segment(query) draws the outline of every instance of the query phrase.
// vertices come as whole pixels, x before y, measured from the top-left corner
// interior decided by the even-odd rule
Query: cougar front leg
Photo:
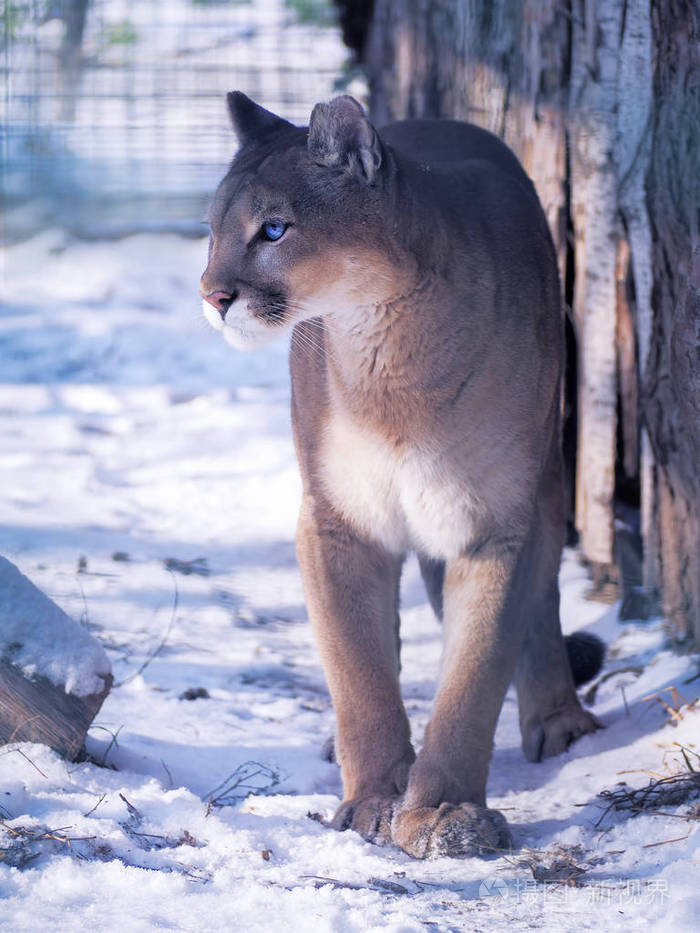
[[[393,817],[392,840],[414,857],[482,855],[509,846],[510,836],[505,819],[498,811],[486,809],[485,788],[497,718],[512,675],[521,637],[516,614],[508,609],[508,598],[519,549],[506,544],[446,563],[444,591],[445,644],[440,682],[424,745],[410,773],[406,796]]]
[[[415,757],[411,744],[407,717],[401,700],[398,675],[399,664],[396,624],[400,560],[368,541],[361,540],[327,504],[308,497],[303,502],[299,524],[297,545],[309,612],[337,716],[336,756],[341,768],[344,799],[331,824],[338,829],[353,828],[374,843],[390,842],[390,823],[397,796],[405,790],[408,772]]]

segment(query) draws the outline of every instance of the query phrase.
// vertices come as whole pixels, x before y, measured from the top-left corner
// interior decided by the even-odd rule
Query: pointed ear
[[[308,140],[308,150],[313,161],[324,166],[345,169],[366,183],[371,184],[375,181],[382,163],[382,150],[378,136],[359,103],[351,96],[340,96],[327,103],[320,103],[315,106],[311,116]]]
[[[241,145],[254,141],[275,130],[293,127],[289,122],[266,110],[254,102],[242,92],[236,91],[227,93],[227,100],[232,124],[237,137]]]

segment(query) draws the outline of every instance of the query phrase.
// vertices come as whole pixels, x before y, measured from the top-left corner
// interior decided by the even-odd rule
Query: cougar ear
[[[276,130],[293,127],[289,122],[261,107],[240,91],[235,91],[227,93],[227,100],[231,121],[240,145],[253,141]]]
[[[340,168],[350,172],[366,183],[371,184],[375,181],[382,163],[382,150],[378,136],[359,103],[351,96],[340,96],[327,103],[320,103],[315,106],[311,116],[308,139],[308,151],[314,162],[332,168]]]

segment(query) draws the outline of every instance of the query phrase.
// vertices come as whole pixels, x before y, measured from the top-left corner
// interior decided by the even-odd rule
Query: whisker
[[[293,335],[292,342],[305,353],[307,351],[325,361],[325,357],[322,347],[315,343],[310,341],[300,334],[295,332]]]
[[[324,359],[330,360],[339,366],[339,360],[336,354],[329,348],[327,340],[320,342],[313,339],[316,333],[324,337],[326,332],[323,320],[316,314],[311,314],[308,306],[302,300],[275,296],[270,302],[272,311],[281,313],[285,311],[299,314],[302,319],[299,323],[305,325],[304,329],[299,330],[295,327],[293,333],[298,345],[307,348]]]
[[[315,332],[312,327],[312,331],[311,334],[306,334],[307,339],[313,340],[313,336],[319,335],[319,337],[324,337],[323,342],[319,341],[314,341],[325,357],[340,367],[340,360],[336,353],[329,345],[326,333],[320,325],[317,325]]]
[[[309,347],[325,359],[329,359],[338,364],[339,362],[336,356],[328,346],[326,341],[321,342],[313,339],[315,335],[325,336],[325,328],[323,322],[318,316],[308,317],[304,316],[310,312],[308,308],[302,301],[289,301],[288,306],[304,315],[303,322],[303,328],[295,327],[294,334],[299,343]]]
[[[311,333],[309,333],[309,329],[295,328],[293,335],[293,339],[297,341],[298,345],[302,347],[307,348],[324,360],[330,360],[338,364],[338,360],[334,353],[329,349],[326,343],[313,339],[316,333],[320,334],[324,333],[321,327],[317,326],[315,330],[311,328]],[[311,321],[308,318],[304,323],[308,325]]]

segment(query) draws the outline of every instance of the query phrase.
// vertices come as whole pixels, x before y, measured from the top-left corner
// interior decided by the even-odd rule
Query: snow
[[[0,658],[18,668],[29,678],[43,677],[76,697],[103,693],[106,678],[111,672],[111,666],[105,650],[89,633],[49,599],[9,561],[0,556]]]
[[[286,346],[276,344],[250,355],[237,354],[204,324],[196,285],[207,253],[205,241],[145,234],[115,242],[80,242],[50,231],[5,251],[0,321],[0,487],[3,491],[0,552],[102,642],[116,681],[87,738],[88,760],[70,765],[42,745],[14,744],[0,749],[0,926],[9,933],[36,931],[267,930],[283,921],[288,931],[552,930],[697,930],[700,919],[700,846],[689,800],[635,815],[609,810],[601,791],[645,786],[652,776],[670,775],[699,753],[697,659],[669,651],[661,623],[618,626],[614,608],[586,600],[586,573],[569,551],[562,569],[564,626],[600,633],[610,645],[606,671],[626,670],[600,682],[592,708],[607,728],[540,765],[527,762],[520,751],[515,697],[509,692],[500,718],[489,782],[489,801],[509,818],[518,848],[510,855],[491,859],[415,861],[394,848],[377,849],[353,833],[335,833],[322,825],[339,803],[340,775],[318,752],[333,729],[333,713],[306,615],[293,544],[300,489],[290,432]],[[428,608],[415,562],[408,562],[403,588],[403,689],[415,739],[419,744],[428,718],[440,652],[440,630]],[[558,858],[581,869],[577,885],[535,880],[532,869],[549,869]]]

